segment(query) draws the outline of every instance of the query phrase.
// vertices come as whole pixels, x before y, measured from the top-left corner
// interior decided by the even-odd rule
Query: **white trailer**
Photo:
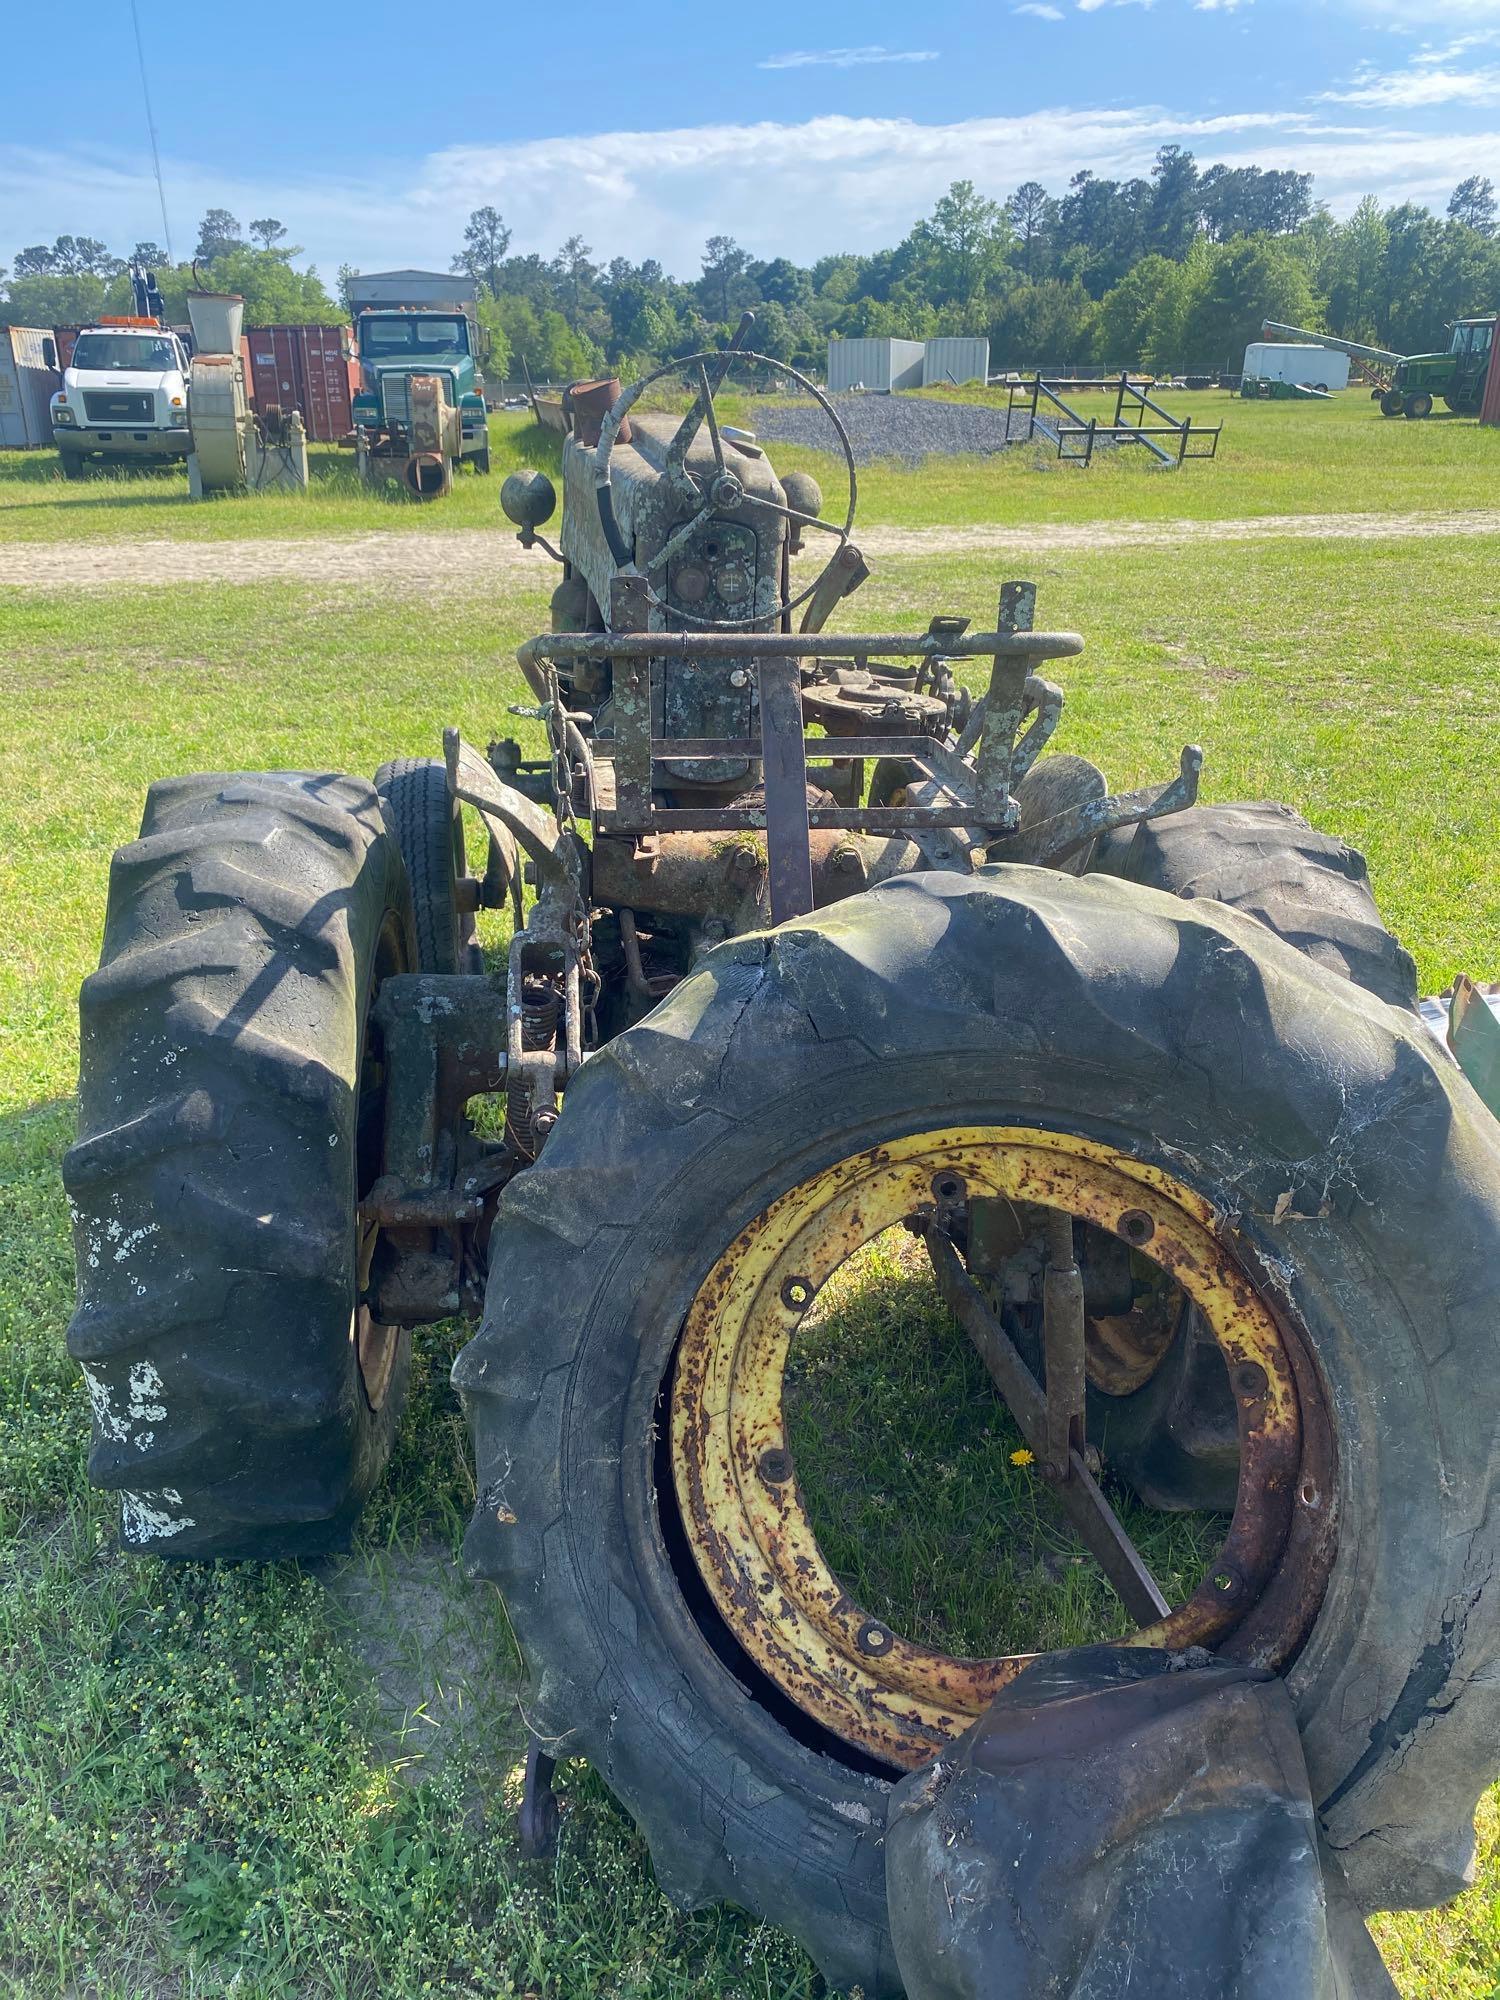
[[[1243,373],[1247,379],[1286,383],[1330,392],[1347,388],[1350,374],[1350,357],[1333,349],[1309,343],[1282,343],[1262,341],[1249,344],[1245,353]]]

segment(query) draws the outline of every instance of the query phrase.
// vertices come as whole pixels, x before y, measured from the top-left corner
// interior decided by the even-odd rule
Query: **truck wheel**
[[[1405,417],[1414,420],[1423,420],[1431,416],[1433,405],[1433,397],[1425,392],[1417,392],[1406,397],[1403,406]]]
[[[138,840],[114,855],[100,967],[82,987],[79,1134],[63,1165],[74,1217],[79,1295],[67,1338],[93,1403],[90,1478],[120,1494],[124,1545],[178,1558],[303,1556],[347,1545],[356,1517],[386,1462],[405,1394],[407,1335],[373,1323],[359,1296],[376,1237],[358,1223],[359,1202],[380,1171],[382,1054],[369,1003],[383,977],[412,969],[415,945],[406,873],[369,784],[333,774],[270,773],[188,777],[151,787]]]
[[[492,1240],[485,1321],[453,1371],[474,1427],[478,1496],[466,1547],[472,1570],[500,1585],[534,1679],[527,1720],[550,1747],[591,1760],[642,1826],[664,1888],[682,1904],[730,1899],[793,1931],[836,1985],[899,1993],[885,1922],[883,1831],[889,1779],[958,1734],[1015,1666],[948,1659],[898,1635],[854,1606],[817,1548],[786,1439],[781,1380],[792,1333],[830,1275],[864,1241],[963,1187],[1047,1202],[1140,1239],[1142,1214],[1162,1268],[1189,1275],[1227,1354],[1226,1314],[1256,1325],[1265,1367],[1244,1382],[1246,1420],[1297,1429],[1299,1464],[1276,1498],[1257,1470],[1247,1484],[1253,1568],[1215,1566],[1159,1636],[1209,1635],[1225,1656],[1284,1661],[1325,1826],[1365,1909],[1422,1904],[1455,1894],[1473,1849],[1471,1813],[1500,1741],[1500,1594],[1487,1588],[1496,1555],[1493,1274],[1500,1251],[1500,1147],[1494,1123],[1415,1018],[1383,1005],[1235,912],[1109,880],[998,866],[974,877],[907,875],[813,917],[721,945],[646,1018],[586,1064],[538,1163],[506,1188]]]
[[[488,476],[491,472],[491,456],[490,451],[488,447],[472,455],[472,464],[477,475]]]
[[[1391,391],[1380,396],[1381,413],[1384,417],[1393,418],[1401,416],[1405,409],[1405,399],[1399,392]]]
[[[87,458],[84,453],[59,451],[59,461],[64,479],[70,481],[79,480],[84,477]]]
[[[418,970],[446,974],[483,970],[473,913],[460,908],[460,883],[468,881],[462,811],[448,789],[445,764],[435,759],[403,758],[385,763],[376,773],[375,784],[389,828],[398,845],[410,881],[418,952]]]

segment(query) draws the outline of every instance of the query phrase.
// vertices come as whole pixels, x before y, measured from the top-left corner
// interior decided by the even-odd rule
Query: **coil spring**
[[[560,1014],[560,997],[555,987],[545,980],[538,978],[525,978],[522,985],[522,1044],[526,1050],[539,1051],[554,1046]]]

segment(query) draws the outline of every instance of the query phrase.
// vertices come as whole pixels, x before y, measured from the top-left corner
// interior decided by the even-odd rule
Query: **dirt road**
[[[501,531],[465,530],[424,533],[378,532],[342,537],[222,541],[151,539],[21,544],[0,549],[0,590],[102,590],[202,584],[254,584],[280,580],[327,586],[365,586],[405,594],[468,588],[486,593],[545,578],[546,568]],[[1285,539],[1357,540],[1418,539],[1500,535],[1500,509],[1474,513],[1344,514],[1251,517],[1243,519],[907,529],[873,526],[856,537],[866,554],[876,558],[990,554],[1010,556]]]

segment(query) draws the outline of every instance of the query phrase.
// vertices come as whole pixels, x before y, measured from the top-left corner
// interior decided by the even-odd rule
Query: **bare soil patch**
[[[342,537],[190,542],[155,538],[112,542],[23,544],[0,550],[0,589],[60,591],[160,588],[189,584],[252,584],[287,581],[334,587],[362,587],[406,595],[468,588],[484,596],[541,581],[546,572],[506,533],[487,529],[433,533],[374,532]],[[1500,509],[1470,513],[1336,514],[1252,517],[1222,520],[904,528],[873,526],[856,538],[872,557],[914,557],[993,553],[1025,555],[1286,539],[1371,540],[1471,537],[1500,534]]]

